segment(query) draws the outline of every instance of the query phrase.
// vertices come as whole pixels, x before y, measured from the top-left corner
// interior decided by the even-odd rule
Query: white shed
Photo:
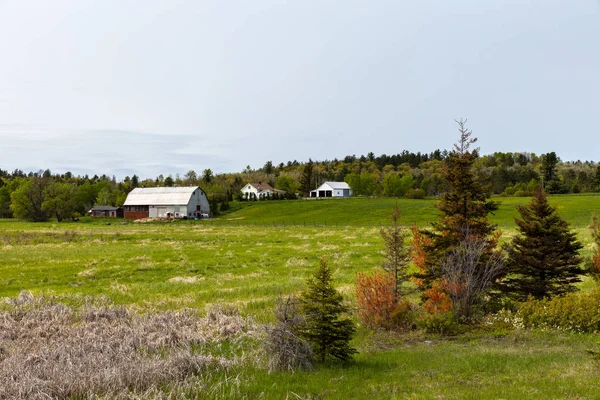
[[[209,214],[210,208],[208,199],[204,191],[197,186],[191,187],[169,187],[135,188],[129,193],[123,207],[125,218],[132,219],[164,217],[177,218],[190,218],[201,217]]]
[[[310,192],[310,198],[333,197],[348,197],[352,196],[352,190],[350,186],[345,182],[326,182],[316,189]]]

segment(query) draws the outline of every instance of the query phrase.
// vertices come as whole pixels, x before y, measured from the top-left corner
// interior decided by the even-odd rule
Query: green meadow
[[[426,226],[437,214],[433,200],[422,200],[357,198],[336,200],[274,201],[241,204],[237,210],[210,221],[157,222],[142,224],[116,220],[91,220],[63,223],[29,223],[0,219],[0,297],[15,297],[22,291],[56,296],[61,302],[76,305],[88,296],[108,298],[116,304],[129,306],[139,311],[193,308],[202,311],[215,304],[230,304],[262,323],[273,321],[273,307],[279,297],[302,290],[305,281],[323,255],[333,268],[336,285],[352,306],[354,280],[357,272],[376,268],[382,261],[379,227],[387,223],[392,208],[398,203],[404,224]],[[222,388],[214,398],[334,398],[490,399],[547,398],[595,399],[599,397],[597,386],[600,369],[584,352],[600,339],[594,334],[575,334],[521,330],[486,329],[450,339],[420,333],[401,335],[372,334],[360,326],[354,344],[360,352],[354,363],[346,367],[326,365],[312,372],[274,373],[250,366],[215,376]],[[600,212],[600,196],[583,195],[579,196],[552,196],[550,201],[571,224],[584,244],[584,255],[591,255],[591,239],[587,229],[592,212]],[[495,198],[502,203],[492,219],[503,231],[506,238],[514,233],[515,204],[527,204],[528,198]],[[587,278],[580,286],[588,291],[597,284]]]
[[[397,204],[401,211],[401,223],[408,225],[426,226],[435,219],[438,213],[435,204],[437,200],[431,199],[414,200],[410,199],[374,198],[363,198],[329,199],[314,199],[286,201],[265,201],[245,203],[239,203],[240,208],[224,215],[213,223],[222,223],[226,220],[233,225],[287,224],[307,226],[315,225],[340,226],[370,226],[386,224],[389,220],[390,210]],[[589,224],[591,213],[595,212],[600,213],[600,195],[554,195],[548,197],[550,204],[558,209],[561,216],[571,223],[574,228],[584,228]],[[512,229],[514,225],[514,217],[518,216],[516,205],[527,205],[531,198],[523,197],[494,197],[493,200],[499,203],[499,208],[490,219],[502,228]]]

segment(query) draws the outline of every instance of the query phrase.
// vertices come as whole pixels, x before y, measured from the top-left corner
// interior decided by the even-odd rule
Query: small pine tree
[[[325,258],[321,258],[319,267],[312,277],[308,279],[307,284],[308,288],[300,296],[305,323],[300,330],[300,335],[311,344],[317,360],[323,362],[330,356],[348,362],[356,351],[349,343],[355,331],[354,323],[349,318],[341,318],[342,314],[349,310],[343,303],[342,295],[333,287],[332,273]]]
[[[410,279],[410,275],[408,269],[411,257],[409,246],[405,245],[405,240],[409,234],[397,223],[400,216],[400,210],[396,204],[392,213],[392,222],[390,226],[381,229],[380,233],[384,242],[385,249],[384,254],[385,260],[381,267],[394,277],[394,301],[397,302],[402,294],[400,291],[401,285]]]
[[[580,281],[579,276],[585,273],[580,266],[582,259],[578,253],[582,246],[577,240],[574,232],[570,231],[568,223],[557,214],[557,210],[549,205],[546,197],[541,188],[538,188],[529,206],[517,206],[521,218],[515,218],[518,234],[507,247],[508,254],[507,265],[508,275],[501,284],[501,288],[508,296],[520,301],[526,300],[530,295],[536,299],[548,298],[557,295],[576,290],[573,284]]]

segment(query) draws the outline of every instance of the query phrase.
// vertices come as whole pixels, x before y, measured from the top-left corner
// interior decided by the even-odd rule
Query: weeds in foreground
[[[44,297],[34,297],[24,292],[19,297],[10,300],[6,310],[0,313],[0,399],[24,399],[73,398],[102,396],[110,398],[167,397],[205,396],[213,391],[215,397],[231,386],[231,381],[226,389],[206,385],[214,374],[228,374],[235,367],[245,362],[242,347],[248,348],[248,340],[259,339],[260,331],[252,320],[218,308],[201,317],[190,311],[137,314],[126,308],[94,303],[84,305],[79,311]]]

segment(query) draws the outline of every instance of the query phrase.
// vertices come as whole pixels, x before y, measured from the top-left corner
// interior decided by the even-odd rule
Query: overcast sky
[[[331,159],[353,154],[394,154],[404,150],[427,152],[451,147],[458,137],[454,118],[467,118],[484,154],[500,151],[556,152],[564,160],[600,160],[600,0],[433,0],[405,1],[299,0],[295,1],[55,0],[0,0],[0,169],[71,171],[77,174],[139,175],[144,178],[210,168],[216,172],[239,172],[247,165],[257,169],[270,159],[276,164],[290,160]]]

